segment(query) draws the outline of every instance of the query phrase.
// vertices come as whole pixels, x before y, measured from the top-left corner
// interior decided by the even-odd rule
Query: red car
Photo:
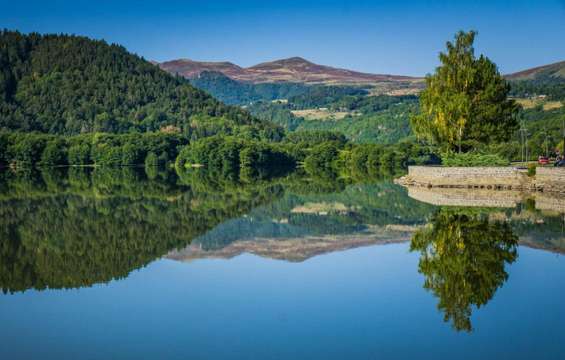
[[[543,156],[539,156],[538,159],[538,164],[542,165],[546,165],[549,164],[549,159],[547,157]]]

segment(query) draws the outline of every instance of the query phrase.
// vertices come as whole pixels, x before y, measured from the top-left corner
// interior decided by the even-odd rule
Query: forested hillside
[[[529,69],[508,75],[505,77],[511,81],[511,95],[516,96],[523,97],[544,95],[553,100],[565,100],[565,61]]]
[[[64,135],[94,132],[109,132],[113,133],[158,131],[164,128],[174,132],[183,132],[186,136],[196,131],[203,135],[225,131],[238,126],[254,127],[269,132],[275,128],[271,124],[257,120],[240,108],[224,105],[206,93],[191,86],[187,80],[169,74],[141,58],[128,52],[121,46],[76,36],[58,35],[23,34],[5,30],[0,33],[0,130],[34,131]],[[221,128],[215,127],[213,118],[220,118]]]

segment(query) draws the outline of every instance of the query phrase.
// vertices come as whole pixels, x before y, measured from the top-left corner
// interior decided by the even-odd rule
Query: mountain
[[[206,71],[211,72],[219,72],[233,79],[237,79],[245,73],[246,70],[230,62],[201,62],[188,59],[180,59],[178,60],[174,60],[161,63],[156,63],[164,70],[173,74],[178,74],[186,78],[191,78],[198,77],[201,73]]]
[[[313,63],[300,57],[291,57],[291,58],[261,63],[247,68],[243,68],[228,62],[201,62],[185,59],[176,60],[160,63],[160,67],[168,72],[190,78],[198,77],[201,73],[207,71],[220,72],[233,79],[246,82],[257,83],[288,82],[314,84],[372,84],[384,82],[418,82],[422,79],[406,76],[378,74],[372,74],[337,68]]]
[[[77,36],[59,35],[22,34],[18,32],[0,31],[0,130],[31,131],[69,135],[88,132],[104,132],[121,133],[135,131],[157,131],[163,128],[174,129],[186,133],[204,123],[221,130],[243,125],[273,128],[271,124],[257,120],[240,108],[225,105],[203,91],[192,86],[187,80],[173,76],[141,58],[128,52],[121,46]]]
[[[505,75],[508,80],[533,80],[537,78],[544,77],[559,78],[565,82],[565,61],[559,62],[547,65],[536,67]]]

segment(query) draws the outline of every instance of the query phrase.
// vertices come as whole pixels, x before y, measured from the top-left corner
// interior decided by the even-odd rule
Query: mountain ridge
[[[212,72],[219,72],[235,80],[252,83],[287,82],[307,83],[360,84],[367,84],[383,82],[394,82],[398,81],[419,82],[423,81],[424,77],[384,74],[376,74],[317,64],[298,56],[263,62],[247,67],[243,67],[228,61],[197,61],[186,58],[154,63],[164,70],[188,78],[195,78],[205,71]],[[553,63],[530,68],[503,75],[509,81],[530,80],[543,76],[559,79],[565,79],[565,60]]]
[[[531,68],[508,74],[505,75],[505,78],[509,80],[531,80],[541,76],[547,76],[555,78],[561,78],[565,81],[565,61],[557,62]]]
[[[158,64],[161,69],[188,78],[195,78],[205,71],[220,72],[235,80],[253,83],[284,82],[296,82],[314,84],[318,83],[335,84],[370,84],[382,82],[420,82],[423,78],[400,75],[366,73],[352,70],[317,64],[298,56],[265,62],[248,67],[241,67],[230,62],[219,62],[197,61],[189,59],[180,59],[163,62]]]

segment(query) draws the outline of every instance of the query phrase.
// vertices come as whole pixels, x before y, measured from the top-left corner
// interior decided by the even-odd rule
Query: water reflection
[[[252,253],[262,257],[295,262],[301,262],[321,254],[377,244],[410,242],[412,251],[421,253],[418,271],[426,277],[424,286],[439,299],[438,307],[456,330],[471,331],[471,311],[486,304],[508,278],[507,266],[517,260],[517,244],[561,253],[565,252],[564,221],[560,201],[550,198],[524,199],[520,193],[507,196],[454,191],[440,192],[423,189],[410,193],[389,181],[360,178],[312,179],[297,173],[287,177],[244,184],[220,178],[211,178],[205,172],[193,171],[178,174],[164,169],[109,168],[62,168],[39,172],[14,173],[0,170],[0,287],[3,292],[84,287],[126,277],[132,272],[162,257],[182,261],[206,258],[230,258],[243,253]]]
[[[505,266],[514,262],[518,258],[517,249],[518,238],[513,232],[509,223],[497,220],[491,220],[485,215],[468,210],[441,209],[437,211],[429,225],[415,233],[411,242],[411,251],[418,251],[422,254],[419,263],[419,272],[425,276],[424,288],[432,292],[439,300],[438,307],[444,314],[444,321],[451,321],[453,327],[457,330],[472,331],[472,325],[470,320],[473,306],[479,308],[487,303],[508,278]]]
[[[139,268],[177,248],[185,247],[195,238],[227,219],[243,215],[253,208],[271,201],[281,195],[281,184],[272,183],[243,187],[236,187],[218,192],[208,187],[205,192],[199,191],[200,184],[176,182],[178,177],[164,175],[161,181],[149,181],[142,172],[130,168],[89,170],[77,169],[63,170],[59,173],[27,174],[4,174],[0,196],[0,287],[5,292],[15,292],[29,289],[64,288],[81,287],[125,277],[133,270]]]

